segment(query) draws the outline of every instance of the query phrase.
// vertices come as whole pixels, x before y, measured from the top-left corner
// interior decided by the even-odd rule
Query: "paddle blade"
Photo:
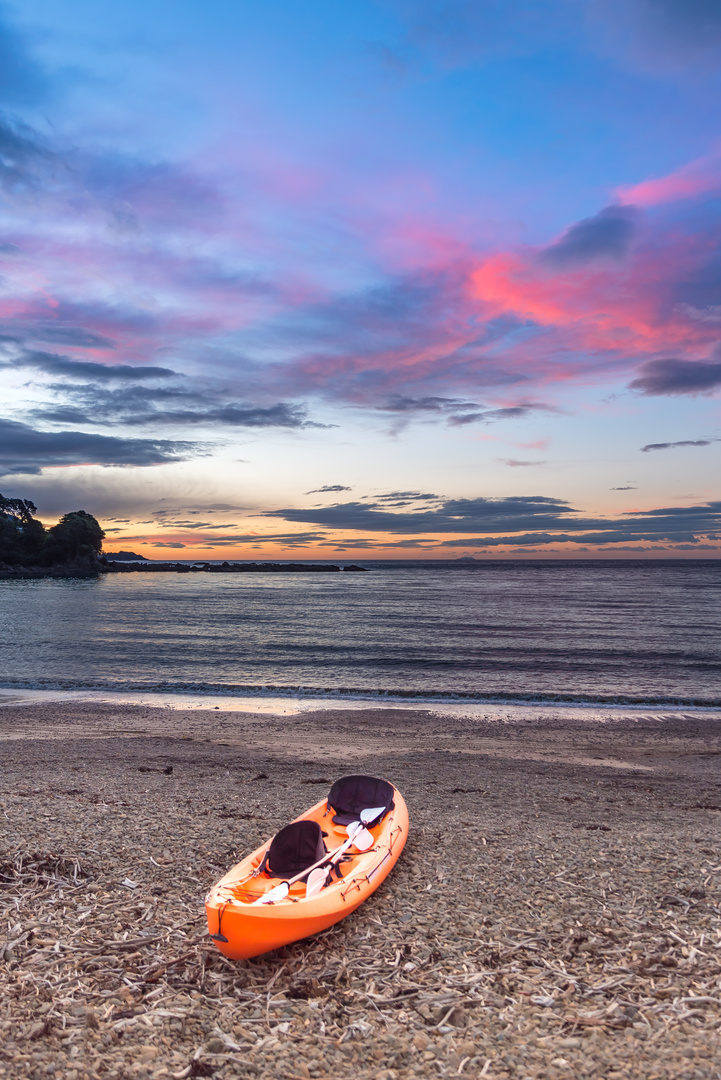
[[[257,906],[270,904],[283,899],[287,896],[290,890],[289,884],[284,881],[270,890],[253,902],[252,906]]]
[[[360,817],[361,823],[366,826],[374,824],[382,817],[386,810],[385,806],[379,807],[365,809],[361,812]]]
[[[324,886],[328,875],[328,866],[317,868],[310,873],[307,880],[305,898],[311,898],[319,893]]]
[[[362,827],[353,835],[352,846],[362,852],[366,851],[373,847],[375,840],[372,834],[367,829]]]

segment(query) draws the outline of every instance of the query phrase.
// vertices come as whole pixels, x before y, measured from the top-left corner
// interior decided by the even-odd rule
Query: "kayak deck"
[[[261,869],[269,840],[231,869],[209,892],[205,902],[209,931],[218,948],[228,957],[234,959],[249,958],[319,932],[351,913],[380,885],[395,864],[405,844],[408,828],[408,813],[402,795],[394,788],[394,805],[377,824],[369,829],[375,843],[368,851],[360,852],[350,846],[337,866],[343,877],[332,876],[332,881],[313,897],[307,898],[305,882],[299,881],[291,885],[287,896],[267,904],[254,903],[279,884],[279,879]],[[316,821],[326,835],[325,842],[330,854],[349,840],[346,826],[332,822],[334,812],[324,799],[296,819]]]

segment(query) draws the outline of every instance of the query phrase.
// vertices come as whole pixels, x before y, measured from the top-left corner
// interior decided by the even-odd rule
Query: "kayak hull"
[[[321,932],[355,911],[378,887],[391,871],[404,847],[408,831],[408,814],[406,805],[400,793],[394,787],[394,808],[371,830],[374,840],[373,848],[365,852],[348,851],[349,859],[341,864],[343,878],[334,881],[311,899],[305,899],[305,884],[300,882],[292,886],[288,898],[268,904],[253,904],[257,899],[279,882],[258,871],[268,846],[268,841],[230,870],[208,893],[205,903],[209,933],[220,951],[229,959],[248,959]],[[295,820],[316,820],[328,835],[325,843],[332,852],[347,840],[346,828],[332,823],[333,810],[329,811],[325,799]]]

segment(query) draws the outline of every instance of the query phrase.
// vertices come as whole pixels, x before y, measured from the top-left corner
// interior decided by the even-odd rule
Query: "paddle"
[[[325,883],[332,868],[339,860],[343,852],[349,845],[345,844],[332,853],[329,861],[314,869],[309,873],[306,885],[305,898],[310,898],[320,892]],[[352,836],[352,845],[361,852],[368,851],[375,842],[373,835],[359,823],[359,828]]]
[[[357,834],[367,832],[359,821],[350,824],[347,828],[349,838],[336,850],[328,853],[320,860],[312,866],[305,869],[293,877],[280,883],[253,902],[252,906],[263,905],[273,903],[286,897],[290,890],[290,886],[307,875],[313,870],[319,867],[335,856],[345,851],[352,845]],[[371,847],[373,840],[372,835],[367,833],[371,840]]]
[[[328,862],[311,871],[307,879],[305,899],[311,898],[318,894],[328,882],[334,865],[339,861],[340,852],[336,852]],[[375,841],[372,835],[364,826],[359,833],[354,834],[353,845],[361,852],[369,850]],[[385,812],[385,807],[363,809],[360,816],[363,825],[375,824]]]
[[[375,825],[386,812],[386,806],[380,807],[368,808],[361,811],[360,818],[361,823],[366,827]]]
[[[333,852],[328,853],[318,862],[286,881],[280,883],[253,902],[252,906],[257,906],[273,903],[286,897],[290,890],[291,885],[307,875],[310,881],[311,873],[331,860],[335,860],[351,846],[355,846],[361,851],[365,851],[372,847],[374,840],[373,836],[364,826],[370,824],[375,824],[385,811],[385,807],[365,808],[360,815],[360,820],[350,823],[346,829],[349,839]]]

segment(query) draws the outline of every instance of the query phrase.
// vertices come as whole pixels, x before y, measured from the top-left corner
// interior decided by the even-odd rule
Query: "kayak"
[[[333,786],[327,796],[231,869],[209,890],[205,903],[209,934],[221,952],[230,959],[247,959],[321,932],[353,912],[374,892],[391,871],[405,845],[408,831],[408,809],[399,791],[389,782],[366,776],[355,775],[341,778]]]

